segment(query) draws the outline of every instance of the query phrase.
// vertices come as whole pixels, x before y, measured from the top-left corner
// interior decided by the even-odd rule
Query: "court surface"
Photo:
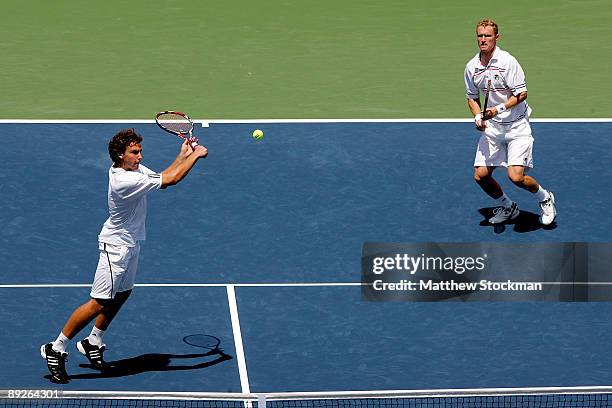
[[[493,204],[472,181],[472,164],[477,134],[467,122],[335,123],[212,123],[209,128],[195,128],[211,152],[180,185],[149,195],[148,236],[142,250],[137,288],[104,339],[109,347],[106,357],[117,368],[102,375],[82,365],[87,361],[74,350],[67,365],[73,381],[65,389],[94,390],[237,391],[268,392],[334,390],[601,385],[610,384],[611,303],[374,303],[361,300],[359,286],[361,245],[366,241],[409,242],[518,242],[610,241],[609,205],[612,152],[611,123],[532,123],[536,140],[534,177],[557,195],[559,222],[546,230],[537,225],[538,204],[526,193],[516,190],[499,170],[498,178],[523,210],[519,220],[499,232],[483,222],[483,215]],[[143,164],[161,172],[177,154],[180,143],[150,123],[2,123],[0,129],[4,148],[0,150],[0,243],[0,323],[0,360],[5,368],[0,373],[3,388],[49,388],[45,364],[38,354],[39,345],[56,337],[70,311],[87,299],[97,257],[97,234],[107,215],[107,140],[122,127],[134,127],[145,136]],[[201,332],[220,338],[224,354],[208,355],[182,342],[183,336]],[[236,326],[231,319],[239,316],[244,359],[236,342]],[[258,142],[249,137],[255,127],[265,130],[265,138]]]
[[[539,118],[588,117],[609,117],[612,110],[608,95],[612,94],[612,85],[605,71],[592,66],[611,66],[612,10],[608,0],[550,1],[513,0],[513,8],[501,2],[491,2],[484,13],[474,1],[468,7],[453,0],[361,2],[351,0],[265,1],[183,0],[179,3],[162,1],[152,7],[136,2],[122,4],[120,16],[114,2],[93,3],[84,9],[80,1],[66,0],[56,5],[43,0],[4,0],[8,15],[0,26],[0,71],[11,73],[0,78],[0,110],[4,118],[97,119],[150,118],[150,114],[167,106],[178,106],[195,117],[234,118],[414,118],[467,117],[462,76],[466,62],[477,53],[473,26],[482,18],[490,16],[498,22],[501,34],[500,47],[518,58],[527,75],[530,104]],[[580,95],[580,103],[564,103],[568,95]]]

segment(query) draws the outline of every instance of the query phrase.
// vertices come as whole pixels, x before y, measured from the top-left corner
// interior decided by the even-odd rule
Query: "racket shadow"
[[[89,368],[96,371],[91,373],[70,375],[69,379],[88,379],[111,378],[130,376],[141,374],[147,372],[182,371],[202,369],[216,365],[234,358],[227,354],[219,347],[220,340],[216,346],[210,349],[206,349],[202,346],[202,352],[194,353],[177,354],[163,353],[148,353],[133,357],[112,361],[107,361],[103,370],[98,370],[89,364],[78,364],[82,368]]]
[[[515,219],[502,224],[492,224],[488,221],[494,214],[493,210],[497,207],[486,207],[478,209],[478,212],[482,215],[484,219],[480,221],[479,225],[483,227],[489,227],[493,228],[494,232],[499,234],[505,232],[507,226],[512,226],[512,231],[519,233],[526,233],[541,230],[552,230],[557,228],[556,221],[547,226],[542,225],[539,220],[540,215],[529,211],[521,210],[519,214]]]

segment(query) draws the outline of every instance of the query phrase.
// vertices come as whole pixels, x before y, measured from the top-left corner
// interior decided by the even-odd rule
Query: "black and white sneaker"
[[[78,351],[82,354],[86,356],[92,366],[97,369],[104,369],[106,365],[103,359],[103,354],[106,348],[107,347],[103,344],[100,346],[92,345],[86,337],[84,340],[77,342],[76,346]]]
[[[66,371],[65,364],[68,356],[68,352],[60,352],[52,349],[52,343],[41,345],[40,351],[41,355],[47,362],[47,366],[51,375],[50,382],[61,384],[65,384],[69,382],[68,375]]]
[[[549,192],[549,196],[545,201],[540,202],[541,212],[540,220],[541,224],[547,226],[551,224],[555,219],[557,214],[556,210],[555,201],[555,197],[551,190]]]
[[[494,209],[494,216],[489,219],[489,223],[494,224],[500,224],[505,222],[509,220],[514,220],[518,216],[520,212],[517,203],[513,201],[510,207],[498,207]]]

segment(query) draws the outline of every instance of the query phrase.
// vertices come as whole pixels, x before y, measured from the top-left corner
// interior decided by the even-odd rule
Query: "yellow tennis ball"
[[[261,140],[263,138],[264,134],[262,130],[258,129],[256,130],[254,130],[252,134],[253,138],[257,140]]]

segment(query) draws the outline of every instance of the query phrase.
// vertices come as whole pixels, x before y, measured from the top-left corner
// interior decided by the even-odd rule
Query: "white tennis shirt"
[[[489,95],[488,108],[507,102],[510,97],[527,91],[524,72],[520,64],[511,54],[496,47],[488,66],[482,66],[480,62],[480,53],[476,54],[466,65],[464,76],[466,88],[466,97],[472,99],[478,99],[481,92],[484,96],[487,88],[487,81],[491,79],[491,89]],[[525,100],[511,109],[501,113],[489,120],[504,124],[508,124],[529,116],[531,113],[531,109]],[[480,103],[485,103],[483,97]]]
[[[135,246],[137,242],[146,238],[145,222],[147,209],[146,193],[161,188],[162,178],[161,174],[156,173],[140,164],[136,171],[127,171],[121,168],[111,167],[109,171],[108,205],[109,209],[109,217],[104,224],[98,238],[100,242],[114,245]]]

